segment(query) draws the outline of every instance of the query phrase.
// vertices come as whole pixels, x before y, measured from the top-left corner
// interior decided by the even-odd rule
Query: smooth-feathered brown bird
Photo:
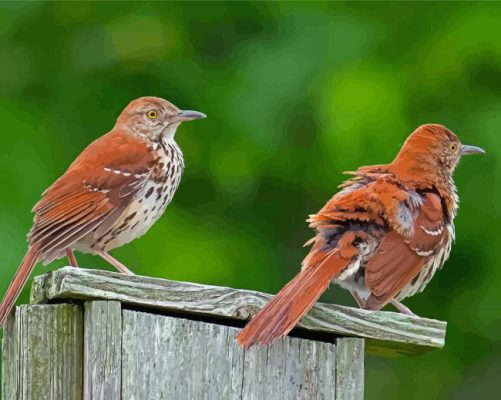
[[[39,261],[45,263],[67,256],[71,265],[78,267],[72,250],[99,255],[123,273],[131,273],[125,266],[111,256],[108,252],[141,236],[156,222],[172,199],[180,181],[184,167],[183,154],[174,139],[177,128],[182,122],[206,117],[203,113],[192,111],[182,111],[164,99],[153,97],[142,97],[133,101],[123,110],[112,130],[89,145],[54,184],[48,188],[34,208],[34,224],[28,236],[29,248],[0,306],[0,328],[9,313],[35,265]]]
[[[356,172],[349,172],[355,176],[341,185],[341,190],[315,215],[309,217],[310,226],[316,230],[316,236],[306,244],[314,244],[303,263],[301,272],[280,291],[245,327],[237,337],[237,341],[246,348],[256,344],[267,344],[278,338],[285,336],[311,308],[332,281],[349,290],[361,308],[377,311],[390,302],[402,313],[413,314],[399,301],[422,291],[448,258],[454,236],[454,219],[459,204],[453,177],[453,172],[463,154],[484,153],[481,148],[461,144],[457,136],[442,125],[428,124],[419,127],[411,134],[392,163],[359,168]]]

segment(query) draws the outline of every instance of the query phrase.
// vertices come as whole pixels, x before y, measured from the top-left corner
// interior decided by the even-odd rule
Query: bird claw
[[[95,249],[98,255],[99,255],[105,260],[113,266],[120,272],[127,275],[135,275],[135,274],[119,261],[104,251]]]
[[[417,315],[413,313],[410,309],[400,302],[394,299],[391,302],[392,305],[401,313],[412,316],[417,316]]]

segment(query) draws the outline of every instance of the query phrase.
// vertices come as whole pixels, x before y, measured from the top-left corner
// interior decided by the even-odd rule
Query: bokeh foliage
[[[5,290],[26,249],[25,236],[31,224],[30,209],[39,196],[89,142],[111,128],[120,110],[133,98],[148,94],[167,98],[180,107],[204,111],[210,118],[183,125],[177,137],[186,157],[186,172],[179,190],[164,217],[144,237],[113,253],[138,274],[275,292],[297,272],[306,250],[301,246],[312,235],[305,222],[306,215],[318,211],[345,177],[341,173],[361,165],[390,162],[408,133],[424,122],[444,123],[466,142],[486,148],[487,156],[465,158],[455,175],[462,200],[452,257],[423,294],[405,302],[418,314],[449,321],[446,349],[414,358],[385,359],[368,357],[366,399],[487,399],[497,397],[501,367],[501,259],[499,255],[501,142],[501,3],[312,3],[234,3],[2,2],[0,6],[0,230],[1,294]],[[355,305],[346,293],[333,287],[323,300]],[[91,256],[78,256],[82,266],[109,268],[103,261]],[[63,261],[50,264],[49,270],[64,265]],[[20,300],[27,302],[27,289]]]

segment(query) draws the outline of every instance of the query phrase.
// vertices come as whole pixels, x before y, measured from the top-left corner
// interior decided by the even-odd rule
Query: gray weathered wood
[[[243,375],[243,387],[241,399],[250,400],[289,399],[299,399],[303,400],[316,399],[335,399],[336,387],[336,347],[334,343],[319,342],[295,338],[285,338],[268,346],[251,348],[245,351],[245,357]]]
[[[2,349],[2,399],[16,399],[19,385],[19,350],[17,332],[16,334],[15,318],[13,314],[11,313],[6,320],[4,326]]]
[[[122,340],[122,312],[120,303],[115,301],[91,301],[85,303],[84,326],[85,337],[84,352],[84,399],[101,400],[121,400],[121,362]]]
[[[174,312],[222,317],[237,320],[246,320],[256,313],[272,296],[260,292],[173,281],[140,276],[130,276],[104,271],[79,269],[67,267],[36,278],[32,290],[32,303],[44,303],[54,299],[104,299],[121,301],[124,305],[133,305]],[[392,312],[375,312],[329,304],[318,303],[298,325],[309,331],[326,333],[335,336],[349,336],[367,338],[366,347],[368,352],[382,354],[416,354],[444,346],[446,323],[441,321],[404,315]]]
[[[336,341],[337,346],[336,375],[336,400],[363,400],[364,396],[364,340],[357,338],[338,338]]]
[[[335,399],[336,351],[335,344],[295,338],[286,338],[266,347],[243,350],[234,341],[238,328],[133,311],[123,310],[122,382],[122,400],[143,399],[153,400],[160,399],[190,400],[194,399],[257,400],[282,399],[286,400],[305,399]]]
[[[45,305],[23,306],[16,308],[15,319],[10,316],[5,329],[3,347],[4,355],[3,398],[21,400],[82,400],[83,331],[81,306],[62,304],[60,305]]]

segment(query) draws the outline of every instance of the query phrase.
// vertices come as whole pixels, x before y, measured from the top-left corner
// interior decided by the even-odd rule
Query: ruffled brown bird
[[[306,244],[314,245],[303,262],[301,272],[286,285],[246,326],[237,337],[237,341],[246,348],[256,344],[264,345],[286,335],[311,308],[332,281],[350,291],[361,308],[369,310],[378,310],[390,303],[403,313],[412,314],[400,301],[423,290],[448,258],[454,236],[454,220],[458,207],[458,199],[453,178],[453,172],[463,154],[484,153],[481,148],[461,144],[457,136],[444,126],[435,124],[427,124],[417,128],[409,137],[391,164],[363,167],[354,172],[349,172],[353,177],[342,184],[341,189],[319,212],[309,218],[310,227],[316,229],[316,236]]]
[[[206,117],[201,112],[181,110],[164,99],[153,97],[142,97],[133,101],[123,110],[112,130],[89,145],[78,157],[61,177],[45,191],[41,199],[34,207],[34,224],[28,236],[28,251],[7,291],[0,307],[0,325],[1,327],[38,260],[44,263],[67,256],[71,265],[78,267],[72,250],[99,255],[123,273],[131,273],[124,265],[110,255],[109,251],[125,244],[143,235],[163,213],[173,196],[180,182],[184,167],[183,154],[174,139],[177,128],[182,122]]]

